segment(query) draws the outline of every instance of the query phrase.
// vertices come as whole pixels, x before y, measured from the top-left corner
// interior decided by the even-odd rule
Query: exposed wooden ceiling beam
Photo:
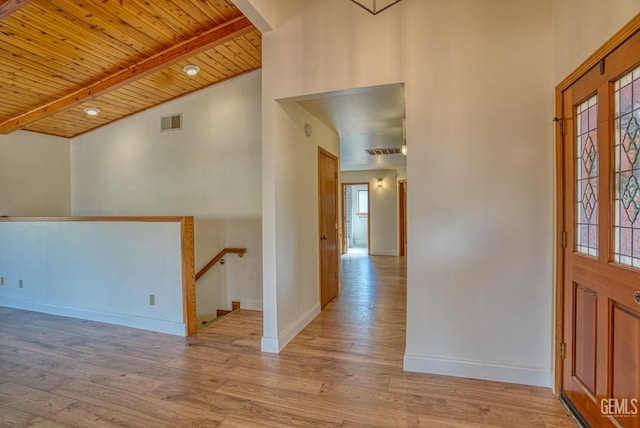
[[[0,19],[1,19],[10,14],[16,11],[29,3],[32,0],[5,0],[7,1],[0,0]]]
[[[197,36],[168,48],[91,85],[87,86],[38,108],[0,123],[0,134],[6,134],[26,126],[31,123],[75,106],[93,98],[139,79],[158,70],[195,55],[213,47],[255,30],[255,28],[247,18],[242,16],[228,22],[222,25],[206,31]]]

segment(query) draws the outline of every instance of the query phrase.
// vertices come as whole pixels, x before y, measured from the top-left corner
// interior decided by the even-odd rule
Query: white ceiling
[[[341,170],[393,169],[406,164],[406,157],[400,154],[371,156],[364,149],[401,147],[403,138],[402,121],[405,116],[404,84],[398,83],[315,95],[297,100],[300,105],[337,133],[340,138],[340,160]]]

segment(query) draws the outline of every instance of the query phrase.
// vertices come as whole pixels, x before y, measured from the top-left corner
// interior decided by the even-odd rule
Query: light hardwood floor
[[[139,427],[352,427],[363,426],[400,427],[576,427],[556,397],[548,389],[468,379],[404,372],[402,366],[405,333],[406,269],[404,258],[349,256],[343,259],[343,291],[281,354],[261,354],[262,317],[260,312],[240,310],[186,338],[0,307],[0,427],[95,427],[116,426]]]

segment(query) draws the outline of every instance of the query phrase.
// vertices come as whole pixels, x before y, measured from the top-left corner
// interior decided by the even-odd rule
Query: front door
[[[338,170],[337,157],[319,147],[318,158],[319,208],[319,240],[320,262],[320,299],[322,308],[338,295],[339,285],[339,263],[340,251],[338,235]]]
[[[559,115],[562,129],[562,196],[563,214],[559,226],[564,228],[563,266],[563,331],[562,398],[592,426],[640,427],[640,33],[636,33],[563,91]]]

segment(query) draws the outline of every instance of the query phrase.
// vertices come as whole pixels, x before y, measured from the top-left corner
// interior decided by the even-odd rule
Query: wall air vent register
[[[176,115],[164,116],[161,117],[161,129],[160,127],[161,132],[178,130],[182,130],[182,114],[174,114]]]
[[[392,148],[385,148],[365,149],[365,150],[368,154],[373,156],[380,155],[402,154],[401,147],[394,147]]]

